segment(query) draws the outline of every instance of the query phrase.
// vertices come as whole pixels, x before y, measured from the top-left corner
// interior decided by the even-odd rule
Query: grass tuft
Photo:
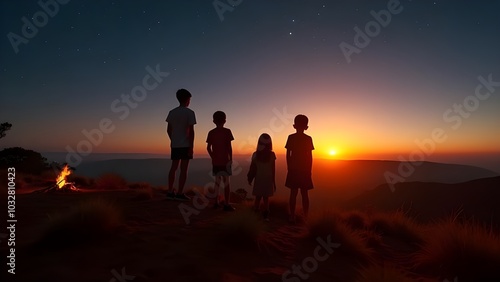
[[[492,230],[472,222],[458,222],[451,219],[447,219],[432,226],[422,245],[420,250],[415,254],[414,258],[417,268],[435,275],[444,275],[444,277],[457,277],[462,281],[500,281],[500,234],[496,233]]]
[[[357,281],[362,282],[413,282],[418,281],[409,277],[409,274],[405,271],[398,268],[394,266],[382,265],[384,266],[375,265],[371,265],[371,266],[364,268],[359,271]]]
[[[265,230],[264,224],[258,215],[250,209],[245,208],[231,213],[221,221],[221,224],[218,231],[218,238],[225,244],[242,249],[246,249],[251,248],[259,244],[260,237]]]
[[[150,200],[154,198],[154,189],[148,184],[143,184],[138,188],[134,189],[134,195],[133,199],[142,201],[146,200]]]
[[[328,211],[310,217],[307,223],[307,231],[306,238],[317,240],[318,237],[325,238],[331,235],[331,241],[337,243],[341,244],[338,250],[346,255],[351,257],[360,264],[368,264],[372,262],[374,253],[372,249],[367,244],[362,232],[352,229],[343,221],[340,213],[336,211]]]
[[[65,213],[60,213],[50,217],[44,233],[39,241],[40,245],[46,245],[56,247],[69,246],[97,240],[113,233],[121,224],[121,213],[115,205],[107,201],[100,199],[93,199],[82,202]]]
[[[353,229],[358,230],[366,229],[368,225],[369,220],[366,214],[360,211],[350,211],[342,213],[342,219],[346,224],[347,225]]]
[[[126,189],[127,187],[127,181],[121,176],[117,174],[113,173],[106,173],[98,177],[95,183],[97,189],[114,190]]]
[[[396,237],[401,240],[407,242],[411,244],[417,245],[423,242],[423,238],[425,231],[423,226],[417,223],[411,218],[402,212],[398,211],[397,212],[385,213],[380,212],[372,214],[370,220],[370,225],[371,229],[378,231],[385,235]]]

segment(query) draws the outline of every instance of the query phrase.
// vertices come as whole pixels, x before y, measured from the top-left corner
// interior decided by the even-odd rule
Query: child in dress
[[[256,152],[253,153],[250,168],[247,176],[250,186],[254,181],[253,191],[252,193],[255,197],[254,210],[259,211],[261,199],[263,199],[263,203],[264,207],[263,216],[266,221],[268,220],[269,212],[269,197],[273,195],[276,190],[275,177],[275,164],[276,156],[272,149],[272,142],[271,138],[268,134],[264,133],[259,136]]]

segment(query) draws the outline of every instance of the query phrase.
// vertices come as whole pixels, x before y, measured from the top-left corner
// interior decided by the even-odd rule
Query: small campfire
[[[69,182],[65,179],[71,174],[71,170],[67,164],[63,167],[63,168],[61,172],[59,174],[56,179],[55,184],[52,185],[46,188],[36,191],[37,192],[65,192],[78,191],[79,189],[75,187],[73,182]]]

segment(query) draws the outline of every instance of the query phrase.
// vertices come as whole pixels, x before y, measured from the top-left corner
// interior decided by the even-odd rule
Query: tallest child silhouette
[[[179,89],[176,93],[177,100],[179,101],[179,106],[171,110],[166,118],[167,126],[167,133],[171,141],[171,158],[172,162],[168,178],[168,187],[167,198],[184,201],[188,201],[190,200],[183,192],[187,177],[187,171],[190,159],[193,159],[194,135],[194,126],[196,122],[195,112],[188,108],[192,94],[187,90],[183,89]],[[174,187],[175,175],[180,162],[180,169],[179,184],[177,194],[174,193]]]

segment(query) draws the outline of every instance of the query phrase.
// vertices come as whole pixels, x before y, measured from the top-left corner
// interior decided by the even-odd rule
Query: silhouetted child
[[[268,220],[269,212],[269,197],[273,195],[276,190],[275,177],[275,164],[276,156],[272,149],[272,142],[271,138],[268,134],[264,133],[259,136],[256,152],[253,153],[250,168],[248,174],[247,173],[248,182],[251,186],[253,180],[255,180],[252,193],[255,197],[254,209],[259,212],[260,202],[262,198],[264,207],[263,216],[265,220]]]
[[[287,149],[286,156],[288,171],[286,179],[285,186],[291,189],[289,201],[290,215],[289,221],[294,224],[295,218],[296,198],[300,188],[302,199],[302,206],[305,218],[307,217],[309,209],[309,205],[308,190],[313,189],[312,176],[311,178],[312,162],[312,151],[314,148],[312,138],[303,132],[308,129],[308,118],[304,115],[298,115],[295,117],[293,127],[296,129],[296,133],[289,135],[285,147]]]
[[[167,132],[171,142],[171,158],[172,162],[168,178],[168,187],[167,198],[185,201],[189,201],[190,199],[182,193],[186,182],[189,161],[193,158],[194,136],[194,124],[196,124],[195,112],[188,108],[192,95],[188,90],[180,89],[176,92],[177,101],[178,99],[180,105],[169,112],[166,121],[168,123],[167,128]],[[181,164],[177,196],[174,192],[174,187],[175,175],[180,162],[180,166]]]
[[[215,203],[214,207],[219,208],[219,192],[222,182],[224,186],[224,204],[223,211],[234,211],[235,209],[230,204],[230,187],[229,176],[232,175],[232,149],[231,142],[234,138],[230,129],[224,127],[226,120],[226,115],[223,111],[218,111],[213,114],[213,121],[217,127],[209,131],[206,142],[207,142],[207,150],[212,160],[213,169],[212,171],[215,178]]]

